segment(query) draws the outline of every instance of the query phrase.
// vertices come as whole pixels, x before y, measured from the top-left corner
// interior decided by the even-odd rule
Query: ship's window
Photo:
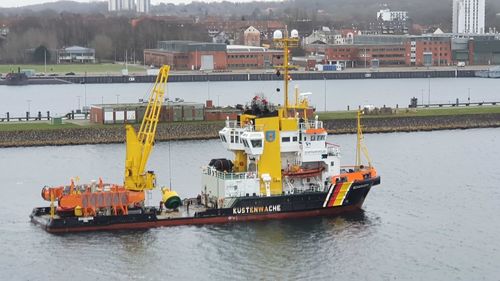
[[[231,143],[234,143],[234,135],[231,135],[230,138]]]
[[[227,141],[224,135],[221,134],[220,136],[222,141],[224,142],[228,142]]]
[[[262,146],[262,140],[251,140],[252,147],[257,148],[263,147]]]
[[[235,143],[240,143],[239,136],[240,135],[236,135],[235,138]]]
[[[331,166],[334,166],[334,161],[331,161]]]
[[[311,141],[315,141],[316,140],[316,136],[314,135],[311,136]]]
[[[282,137],[282,142],[290,142],[290,137]]]
[[[295,136],[292,138],[293,142],[297,142],[298,138]]]

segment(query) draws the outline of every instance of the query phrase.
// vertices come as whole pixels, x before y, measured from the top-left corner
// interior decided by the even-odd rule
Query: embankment
[[[42,146],[49,145],[103,144],[110,143],[121,143],[125,141],[125,131],[123,126],[97,127],[85,126],[81,128],[67,128],[61,129],[39,130],[0,131],[0,147]],[[458,129],[481,128],[500,127],[500,113],[491,113],[487,114],[473,114],[434,116],[402,117],[372,117],[363,119],[364,133],[372,133],[405,132]],[[156,141],[177,140],[208,139],[218,137],[218,131],[224,126],[224,122],[185,122],[181,123],[167,123],[159,124]],[[356,119],[351,119],[324,120],[324,127],[332,134],[347,134],[356,132]]]
[[[412,132],[419,131],[447,130],[458,129],[487,128],[496,127],[500,127],[500,113],[489,113],[487,114],[474,114],[452,115],[429,116],[395,117],[387,117],[365,118],[362,120],[363,126],[363,132],[368,133]],[[356,133],[356,119],[340,119],[336,120],[328,120],[324,121],[324,128],[331,134],[341,134]]]

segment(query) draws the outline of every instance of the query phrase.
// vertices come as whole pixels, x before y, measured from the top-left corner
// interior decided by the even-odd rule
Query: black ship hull
[[[32,222],[38,225],[48,232],[55,233],[109,230],[144,229],[170,226],[211,224],[263,220],[299,218],[336,215],[359,210],[362,205],[372,186],[380,184],[380,177],[349,183],[337,183],[324,192],[315,192],[265,197],[245,197],[236,199],[230,208],[205,209],[195,205],[191,206],[183,206],[179,212],[163,213],[151,207],[144,210],[131,211],[128,215],[84,217],[68,216],[50,218],[50,207],[35,208],[30,216]]]

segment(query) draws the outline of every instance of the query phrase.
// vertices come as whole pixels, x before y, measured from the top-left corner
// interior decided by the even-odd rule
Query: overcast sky
[[[17,7],[29,5],[33,4],[37,4],[49,2],[56,2],[59,0],[0,0],[0,7]],[[174,4],[183,3],[188,3],[193,1],[191,0],[151,0],[152,5],[153,4],[166,3],[176,3]],[[226,1],[235,2],[250,2],[254,0],[228,0]],[[84,2],[98,2],[95,0],[75,0],[73,1]],[[223,0],[203,0],[203,2],[220,2]],[[101,0],[102,3],[104,1],[107,2],[106,0]]]

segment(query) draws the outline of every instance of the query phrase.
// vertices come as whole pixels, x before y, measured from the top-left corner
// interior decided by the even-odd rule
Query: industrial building
[[[316,55],[324,55],[324,63],[341,64],[347,67],[372,67],[372,61],[381,66],[444,66],[455,65],[460,62],[470,65],[491,65],[500,63],[500,34],[459,34],[438,32],[433,34],[415,35],[360,35],[354,36],[353,44],[345,44],[341,45],[316,43],[305,46],[307,52]],[[424,56],[428,61],[424,63]]]
[[[133,123],[140,123],[144,116],[147,104],[148,103],[131,103],[127,104],[110,104],[92,105],[90,112],[90,120],[92,123],[105,124]],[[160,116],[160,122],[191,121],[199,121],[204,120],[204,104],[202,103],[187,102],[181,101],[166,101],[161,109]]]
[[[227,107],[214,106],[212,100],[207,100],[205,104],[193,102],[186,102],[177,98],[175,101],[167,100],[161,108],[159,122],[203,121],[221,121],[229,119],[236,120],[237,116],[243,112],[243,107]],[[140,123],[144,116],[147,104],[143,102],[137,103],[109,104],[102,104],[92,105],[90,111],[90,122],[98,124],[113,124],[136,123]],[[307,117],[313,119],[315,111],[313,107],[306,110]],[[292,117],[297,113],[292,108],[289,113]],[[303,112],[298,112],[299,116],[303,116]]]
[[[158,66],[165,64],[171,65],[174,70],[215,70],[238,69],[259,69],[271,67],[282,63],[282,52],[278,50],[271,50],[261,47],[234,45],[227,45],[223,43],[212,43],[188,41],[159,41],[157,49],[148,49],[144,50],[144,56],[145,64],[149,65]]]
[[[270,68],[275,65],[281,65],[283,61],[282,56],[282,50],[271,50],[261,47],[257,47],[237,45],[227,45],[227,64],[229,69],[255,69]]]

